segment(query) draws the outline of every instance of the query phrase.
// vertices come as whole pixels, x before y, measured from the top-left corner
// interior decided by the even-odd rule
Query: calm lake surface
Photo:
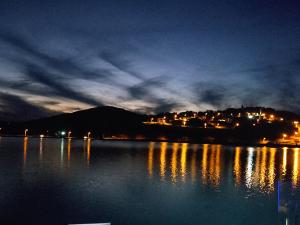
[[[41,225],[56,225],[74,223],[83,223],[110,222],[114,225],[191,225],[196,224],[219,225],[242,225],[300,224],[300,149],[290,148],[244,147],[200,144],[173,143],[93,141],[54,139],[22,138],[7,138],[1,137],[0,144],[0,224]]]

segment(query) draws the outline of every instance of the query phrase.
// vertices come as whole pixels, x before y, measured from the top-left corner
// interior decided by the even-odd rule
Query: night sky
[[[111,105],[139,112],[154,113],[165,111],[203,110],[245,106],[264,106],[293,111],[300,114],[300,3],[289,1],[238,0],[234,1],[162,1],[127,1],[123,0],[75,1],[25,1],[3,0],[0,3],[0,117],[5,119],[20,118],[26,119],[89,108],[94,106]]]

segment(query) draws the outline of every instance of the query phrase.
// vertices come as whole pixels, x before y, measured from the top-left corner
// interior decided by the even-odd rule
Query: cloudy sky
[[[166,111],[221,109],[228,107],[253,106],[265,106],[294,111],[300,113],[300,5],[295,1],[232,1],[176,1],[152,0],[138,1],[114,0],[84,1],[27,1],[1,0],[0,5],[0,118],[31,118],[63,112],[69,112],[101,105],[110,105],[137,111],[151,113]]]

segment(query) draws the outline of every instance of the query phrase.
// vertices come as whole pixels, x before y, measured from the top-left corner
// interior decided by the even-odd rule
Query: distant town
[[[268,127],[276,127],[282,130],[281,136],[277,138],[277,143],[296,144],[300,143],[300,134],[299,115],[285,111],[277,111],[271,108],[257,107],[242,107],[239,109],[227,109],[223,111],[216,111],[210,110],[203,112],[197,112],[189,111],[183,112],[163,113],[150,117],[143,123],[149,125],[174,126],[196,128],[219,129],[234,129],[253,128],[253,130]],[[270,141],[266,137],[262,137],[259,143],[264,144]]]

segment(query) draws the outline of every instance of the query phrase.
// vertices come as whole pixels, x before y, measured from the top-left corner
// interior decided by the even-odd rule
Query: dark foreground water
[[[110,222],[114,225],[183,225],[187,224],[226,225],[247,225],[300,224],[299,210],[300,206],[300,149],[256,147],[242,147],[215,145],[164,143],[111,142],[55,139],[7,138],[1,137],[0,142],[0,224],[41,225],[56,225],[72,223],[85,223]]]

